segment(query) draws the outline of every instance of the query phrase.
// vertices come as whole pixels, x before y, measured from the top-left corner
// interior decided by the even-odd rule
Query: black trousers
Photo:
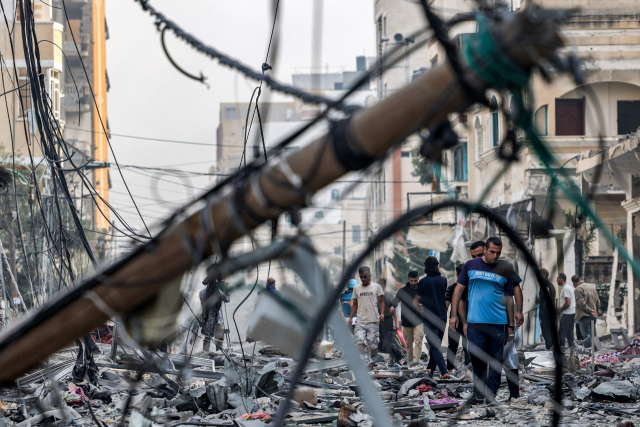
[[[574,334],[575,314],[563,314],[563,315],[560,321],[559,332],[559,337],[560,345],[563,346],[565,345],[565,338],[568,342],[569,347],[573,346],[574,340]]]
[[[553,347],[553,342],[552,325],[546,314],[540,311],[540,318],[541,334],[544,339],[545,345],[546,350],[551,350]]]

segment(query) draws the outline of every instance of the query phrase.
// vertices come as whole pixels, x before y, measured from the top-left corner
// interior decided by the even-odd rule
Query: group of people
[[[561,307],[555,308],[556,292],[554,287],[548,279],[549,275],[548,271],[541,269],[544,280],[543,285],[547,290],[554,305],[550,306],[548,300],[541,295],[537,300],[540,305],[539,311],[541,331],[547,351],[553,347],[552,333],[554,316],[561,315],[558,330],[560,345],[564,347],[565,343],[572,347],[574,343],[574,328],[578,339],[583,341],[584,348],[590,348],[592,344],[592,335],[596,337],[595,323],[597,318],[600,299],[594,284],[584,283],[579,275],[574,275],[569,283],[565,274],[560,272],[557,277],[557,283],[561,289],[560,298]]]
[[[471,260],[456,267],[456,282],[447,287],[447,280],[440,272],[438,259],[432,256],[426,258],[424,264],[425,276],[421,280],[417,271],[409,271],[407,284],[399,290],[393,299],[385,291],[386,282],[372,283],[370,269],[364,266],[359,269],[360,284],[353,289],[349,325],[356,319],[354,331],[357,344],[363,353],[367,348],[371,357],[376,356],[382,335],[399,328],[395,308],[401,306],[400,319],[409,363],[418,363],[421,356],[424,337],[428,342],[430,359],[427,370],[433,373],[438,369],[442,379],[447,379],[453,369],[458,347],[462,341],[465,365],[471,364],[474,382],[474,393],[467,403],[476,404],[486,401],[493,404],[500,384],[502,369],[495,368],[502,365],[505,345],[515,339],[515,329],[524,323],[523,307],[522,280],[509,263],[500,260],[503,244],[499,237],[491,237],[486,241],[474,242],[470,248]],[[548,281],[549,271],[540,269],[544,280],[541,292],[547,292],[549,297],[540,294],[536,301],[540,306],[541,329],[547,350],[553,346],[551,321],[555,315],[561,315],[558,331],[561,345],[574,344],[574,326],[585,347],[590,347],[600,303],[597,291],[593,285],[584,283],[578,275],[571,277],[571,283],[567,283],[565,273],[558,274],[557,281],[561,288],[560,305],[557,309],[555,287]],[[505,368],[510,395],[509,400],[519,398],[518,370]],[[441,348],[448,317],[448,346],[446,360]]]
[[[440,272],[438,259],[430,255],[424,262],[426,276],[420,279],[417,271],[411,271],[408,275],[408,283],[398,291],[394,299],[385,298],[383,287],[371,282],[371,273],[369,267],[360,267],[359,272],[361,284],[354,288],[353,292],[349,325],[357,319],[354,330],[356,341],[361,350],[368,349],[371,358],[377,354],[380,341],[381,324],[385,322],[385,311],[392,312],[400,304],[401,310],[402,333],[405,338],[409,362],[418,362],[422,352],[423,336],[428,340],[430,358],[427,369],[434,373],[437,368],[442,379],[449,378],[460,341],[465,348],[465,364],[472,364],[475,392],[469,403],[476,404],[486,399],[493,400],[500,384],[501,372],[488,365],[490,358],[502,363],[504,345],[515,338],[515,328],[523,323],[521,280],[508,263],[499,260],[502,249],[502,241],[496,237],[491,237],[485,242],[476,242],[469,248],[473,259],[456,268],[457,282],[448,287],[447,280]],[[516,369],[507,377],[511,399],[520,397]],[[446,361],[441,348],[449,310],[449,345]]]

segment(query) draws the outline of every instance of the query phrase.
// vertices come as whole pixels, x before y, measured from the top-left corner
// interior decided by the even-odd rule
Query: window
[[[56,119],[60,119],[60,90],[59,71],[51,69],[49,72],[50,77],[49,80],[50,85],[49,90],[49,95],[51,99],[50,106],[52,110],[53,115]]]
[[[320,219],[324,217],[324,215],[323,211],[319,211],[321,210],[315,212],[315,218]]]
[[[625,134],[636,132],[640,126],[640,101],[617,101],[618,135],[627,135]]]
[[[432,188],[433,191],[441,191],[441,164],[436,162],[435,162],[431,164],[433,169],[435,180],[435,188]]]
[[[30,84],[27,84],[28,80],[27,73],[27,69],[19,69],[19,75],[18,86],[21,88],[16,92],[18,99],[17,101],[18,117],[16,117],[20,120],[26,119],[27,113],[32,107],[31,93],[30,88]],[[20,103],[20,102],[22,102],[22,107]]]
[[[287,223],[292,224],[293,224],[293,222],[291,214],[287,212],[287,213],[284,214],[285,220]]]
[[[332,189],[331,192],[331,200],[339,200],[340,198],[340,193],[338,189]]]
[[[235,120],[237,119],[237,115],[236,108],[235,106],[227,106],[229,107],[225,107],[225,118],[228,120]]]
[[[548,131],[547,116],[548,106],[544,105],[536,111],[534,119],[536,131],[539,135],[544,136],[548,136]]]
[[[496,147],[500,144],[499,126],[499,113],[498,103],[495,95],[491,100],[490,104],[492,125],[492,146]]]
[[[335,248],[334,246],[334,255],[341,255],[341,248],[340,246],[336,246]]]
[[[433,69],[437,66],[438,62],[438,55],[437,55],[430,61],[431,67],[431,69]]]
[[[584,99],[556,99],[556,136],[584,136],[585,119],[584,110],[585,106]]]
[[[383,17],[383,34],[386,38],[387,32],[387,21],[386,17],[387,16]]]
[[[382,44],[383,32],[382,18],[380,16],[377,21],[377,27],[378,53],[378,61],[381,61],[383,56],[383,48]]]
[[[476,117],[474,123],[474,129],[476,141],[476,158],[478,159],[484,150],[484,130],[481,122],[480,117]]]
[[[464,182],[468,181],[467,158],[467,143],[461,143],[454,151],[454,181]]]
[[[361,238],[361,229],[360,225],[353,225],[352,228],[352,239],[353,243],[361,243],[362,239]]]
[[[401,153],[401,157],[406,158],[412,157],[411,156],[411,152],[409,151],[402,151]]]

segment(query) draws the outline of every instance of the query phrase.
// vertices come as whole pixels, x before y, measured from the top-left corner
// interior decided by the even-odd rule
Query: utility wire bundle
[[[231,258],[227,251],[234,241],[267,221],[275,221],[284,211],[294,215],[309,204],[311,195],[350,171],[363,170],[381,161],[409,135],[425,128],[433,129],[442,124],[450,113],[464,111],[473,103],[482,101],[484,90],[491,86],[514,92],[525,92],[531,70],[540,66],[540,58],[552,57],[562,43],[557,28],[568,16],[567,10],[552,12],[532,6],[517,14],[509,14],[502,10],[488,10],[476,16],[481,28],[465,54],[467,69],[463,66],[446,35],[446,26],[431,13],[426,1],[422,1],[426,15],[436,36],[446,48],[451,65],[438,67],[374,107],[333,122],[331,132],[299,151],[270,163],[254,161],[237,174],[240,179],[228,178],[198,199],[199,205],[188,204],[167,220],[167,227],[149,242],[68,292],[53,299],[18,326],[0,334],[0,379],[10,380],[89,329],[117,313],[131,314],[168,288],[186,271],[205,261],[210,261],[209,279],[221,278],[230,272],[256,265],[283,254],[296,241],[276,241],[249,254]],[[354,275],[357,267],[375,247],[422,215],[453,207],[481,214],[496,224],[525,256],[540,283],[544,280],[526,245],[503,218],[480,205],[481,200],[474,204],[452,201],[410,211],[377,233],[362,254],[351,263],[337,287],[329,288],[319,302],[320,307],[312,321],[293,376],[288,398],[281,405],[274,424],[279,426],[286,415],[289,399],[309,357],[315,339],[330,315],[348,279]],[[255,72],[208,47],[179,28],[143,0],[136,0],[156,18],[159,30],[169,29],[200,51],[254,78]],[[47,144],[61,144],[55,133],[55,124],[47,123],[37,123]],[[528,131],[530,113],[521,102],[514,122]],[[26,354],[45,330],[50,336],[50,342],[40,343],[37,352]],[[321,118],[331,109],[348,111],[339,107],[344,98],[338,101],[314,100],[328,105]],[[275,147],[281,149],[320,119],[315,120]],[[277,90],[284,88],[258,73],[257,79]],[[478,57],[495,59],[496,68],[476,61]],[[556,370],[556,393],[561,392],[561,369]],[[50,153],[48,161],[60,168],[61,159]],[[49,325],[62,319],[67,327],[54,330]],[[358,81],[346,96],[375,73],[369,73]],[[285,88],[284,92],[307,100],[305,93],[294,93]],[[560,352],[556,334],[554,340],[556,359]],[[435,138],[426,138],[424,144],[436,144]],[[46,106],[40,105],[44,117],[49,117]],[[21,12],[29,19],[28,8],[21,7]],[[559,414],[554,410],[554,425],[558,424]],[[30,77],[37,79],[37,72],[30,72]],[[425,37],[415,44],[427,43]],[[507,164],[516,158],[504,159]],[[38,95],[32,86],[32,96]]]

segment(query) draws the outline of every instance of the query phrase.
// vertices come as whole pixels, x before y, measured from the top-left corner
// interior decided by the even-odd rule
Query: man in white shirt
[[[567,283],[566,280],[566,276],[563,272],[557,275],[557,284],[562,287],[560,298],[560,303],[564,304],[558,308],[558,314],[562,313],[562,315],[559,326],[559,335],[560,345],[564,347],[565,337],[568,341],[569,347],[573,346],[574,340],[574,328],[576,307],[575,294],[575,289],[571,282]]]
[[[384,292],[382,288],[379,284],[371,282],[371,273],[369,267],[364,266],[359,268],[359,276],[361,280],[361,285],[356,286],[353,291],[352,298],[352,306],[348,324],[352,326],[354,317],[357,313],[357,320],[354,331],[356,339],[356,343],[362,352],[368,347],[371,359],[378,354],[378,347],[380,339],[379,330],[379,324],[384,321]]]

